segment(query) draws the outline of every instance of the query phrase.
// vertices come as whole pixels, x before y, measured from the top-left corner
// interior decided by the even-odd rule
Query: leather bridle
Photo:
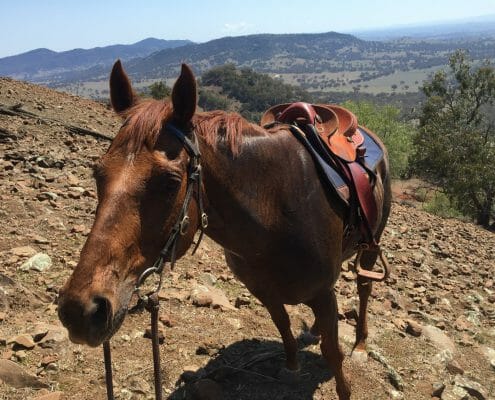
[[[158,293],[162,287],[164,267],[168,259],[172,270],[176,261],[176,249],[179,238],[185,235],[190,225],[190,219],[188,213],[190,202],[195,194],[199,213],[199,226],[200,234],[192,253],[195,253],[203,237],[204,231],[208,225],[208,218],[205,212],[202,194],[202,171],[200,161],[201,156],[197,142],[196,133],[192,131],[186,134],[170,122],[165,125],[166,131],[174,135],[180,142],[190,157],[187,174],[187,183],[186,192],[179,216],[171,231],[167,240],[158,257],[152,266],[144,270],[138,278],[134,290],[151,315],[151,335],[153,355],[155,394],[156,400],[162,400],[161,371],[160,365],[158,321],[159,303]],[[110,343],[108,339],[103,343],[107,396],[108,400],[114,400],[113,383]],[[153,274],[159,275],[159,281],[155,289],[146,295],[140,294],[140,287],[148,277]]]

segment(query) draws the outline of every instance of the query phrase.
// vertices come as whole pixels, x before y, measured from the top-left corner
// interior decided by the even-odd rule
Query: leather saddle
[[[360,267],[360,261],[362,254],[361,249],[356,257],[356,269],[359,275],[367,279],[379,281],[386,279],[390,271],[389,267],[373,234],[373,227],[377,225],[378,207],[373,191],[374,184],[376,180],[375,168],[383,156],[383,149],[366,130],[358,126],[357,119],[353,113],[340,106],[319,104],[310,104],[302,102],[276,105],[267,110],[262,117],[260,125],[268,129],[277,124],[288,124],[291,132],[306,148],[312,157],[325,187],[336,190],[340,197],[348,207],[348,218],[346,230],[358,229],[361,248],[372,249],[378,253],[384,267],[381,273],[365,270]],[[368,160],[374,161],[371,165],[365,160],[365,153]],[[367,155],[367,147],[372,149]]]
[[[266,126],[277,122],[281,123],[294,124],[303,127],[306,125],[313,125],[323,142],[327,145],[331,152],[347,162],[355,162],[358,156],[358,148],[364,143],[364,137],[358,129],[357,117],[351,112],[340,106],[317,104],[313,105],[302,102],[297,102],[277,105],[272,107],[265,112],[261,119],[261,126]]]

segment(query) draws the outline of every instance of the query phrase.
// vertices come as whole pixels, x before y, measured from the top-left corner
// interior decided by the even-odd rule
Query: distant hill
[[[178,48],[162,50],[144,58],[132,60],[125,65],[127,71],[137,79],[147,79],[171,77],[176,75],[181,62],[191,63],[198,75],[213,67],[231,63],[241,66],[249,67],[261,72],[288,72],[299,73],[307,71],[320,72],[328,70],[329,66],[339,70],[344,60],[351,60],[368,51],[380,51],[386,48],[379,42],[368,42],[358,39],[351,35],[332,32],[317,34],[262,34],[232,37],[226,37],[199,44],[191,44]],[[81,75],[82,80],[93,79],[107,75],[109,71],[104,71],[99,68],[94,68]]]
[[[149,38],[130,45],[114,45],[89,49],[76,49],[68,51],[58,52],[43,48],[34,50],[21,54],[0,59],[0,76],[5,76],[37,82],[51,82],[60,78],[64,73],[78,71],[97,66],[107,66],[118,58],[128,60],[139,57],[145,57],[156,51],[177,47],[192,43],[187,40],[165,40]]]
[[[411,38],[434,39],[463,39],[475,37],[480,37],[495,36],[495,15],[486,15],[484,16],[468,18],[454,21],[432,23],[417,25],[408,25],[391,27],[380,29],[374,29],[359,31],[350,32],[361,39],[370,40],[388,40],[407,37]]]
[[[314,34],[261,34],[221,38],[202,43],[193,43],[189,41],[161,41],[149,39],[130,46],[111,46],[106,48],[55,53],[45,49],[39,49],[16,57],[17,67],[8,67],[11,58],[0,59],[0,74],[61,88],[76,94],[100,98],[108,96],[108,75],[113,61],[117,58],[124,60],[124,66],[136,85],[143,88],[158,80],[176,77],[181,63],[185,62],[191,65],[198,76],[214,67],[233,64],[237,67],[247,67],[312,92],[327,92],[380,94],[417,93],[424,80],[429,78],[435,71],[446,66],[449,56],[458,49],[466,49],[474,60],[495,59],[495,35],[472,35],[442,38],[402,37],[391,40],[365,40],[349,34],[327,32]],[[155,50],[160,44],[167,48]],[[131,46],[144,47],[134,51]]]

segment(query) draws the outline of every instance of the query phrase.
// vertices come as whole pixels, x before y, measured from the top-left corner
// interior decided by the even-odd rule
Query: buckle
[[[179,234],[182,236],[184,236],[187,232],[190,222],[190,219],[188,215],[185,215],[181,222],[180,221],[179,230]]]
[[[202,229],[206,229],[208,226],[208,218],[207,214],[203,212],[201,215],[201,225]]]

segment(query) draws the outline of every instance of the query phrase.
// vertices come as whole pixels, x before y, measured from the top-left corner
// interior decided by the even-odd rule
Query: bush
[[[379,136],[383,141],[388,150],[390,163],[391,174],[393,178],[406,178],[409,170],[408,166],[409,156],[412,151],[414,133],[415,129],[412,124],[399,120],[400,110],[392,106],[378,106],[370,102],[359,102],[347,101],[341,105],[356,114],[359,124],[368,128]]]
[[[474,219],[485,228],[489,228],[491,222],[495,217],[495,170],[493,166],[495,158],[495,128],[493,117],[495,110],[495,68],[487,61],[478,66],[468,59],[466,54],[460,51],[453,54],[450,59],[450,71],[438,71],[431,80],[424,85],[423,90],[426,96],[415,141],[415,150],[412,160],[413,171],[419,176],[442,189],[456,208]]]

